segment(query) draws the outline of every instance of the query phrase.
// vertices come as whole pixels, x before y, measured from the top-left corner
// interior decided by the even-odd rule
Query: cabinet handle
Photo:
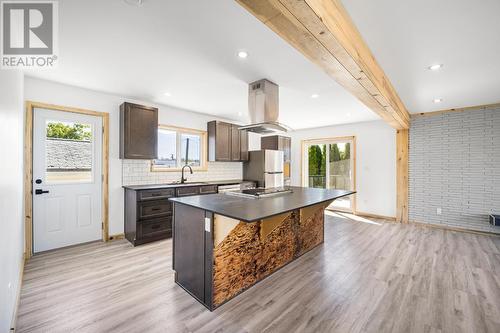
[[[158,229],[162,226],[160,225],[155,225],[150,228],[152,229]]]
[[[152,208],[152,211],[157,211],[161,210],[161,208],[157,208],[159,207],[155,208]]]

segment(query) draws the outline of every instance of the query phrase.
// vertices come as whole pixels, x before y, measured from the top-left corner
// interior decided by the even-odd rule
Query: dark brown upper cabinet
[[[283,151],[284,158],[284,175],[285,185],[290,185],[291,169],[291,139],[292,138],[278,135],[271,136],[261,137],[261,149],[265,149],[278,150]]]
[[[212,121],[207,124],[208,140],[208,153],[209,161],[243,161],[248,160],[248,140],[246,131],[242,131],[238,130],[239,125],[218,121]]]
[[[158,108],[144,106],[125,102],[120,107],[120,159],[157,159],[158,134]]]
[[[209,161],[231,161],[231,131],[232,127],[231,124],[217,121],[212,121],[207,124],[208,140],[208,151]]]
[[[240,132],[237,125],[232,125],[231,128],[231,160],[234,161],[240,161],[241,159],[240,135]]]
[[[247,161],[249,160],[248,145],[248,131],[244,130],[241,130],[240,133],[240,160],[243,161]]]
[[[284,161],[291,161],[291,139],[292,138],[278,135],[271,136],[261,137],[261,149],[279,150],[284,152]]]

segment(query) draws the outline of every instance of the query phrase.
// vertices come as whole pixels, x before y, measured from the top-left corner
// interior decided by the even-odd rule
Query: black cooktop
[[[256,196],[262,196],[275,194],[282,193],[290,193],[293,191],[288,187],[280,187],[276,188],[263,188],[247,189],[239,191],[242,194]]]

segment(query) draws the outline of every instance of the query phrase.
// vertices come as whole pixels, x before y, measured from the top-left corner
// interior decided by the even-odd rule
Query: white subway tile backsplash
[[[148,160],[122,160],[122,185],[141,185],[167,183],[180,180],[181,176],[181,172],[151,172],[151,162]],[[242,163],[238,162],[208,162],[208,171],[194,171],[192,175],[187,171],[185,174],[189,181],[210,181],[219,180],[242,179]]]

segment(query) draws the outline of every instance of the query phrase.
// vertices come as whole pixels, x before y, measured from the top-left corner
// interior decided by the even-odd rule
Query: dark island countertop
[[[294,192],[277,196],[261,198],[249,198],[224,194],[214,194],[173,198],[169,198],[170,201],[198,208],[245,222],[252,222],[293,210],[333,200],[356,193],[352,191],[329,189],[323,189],[299,187],[290,187]]]
[[[216,181],[201,181],[197,182],[195,181],[191,182],[187,182],[182,184],[180,182],[176,183],[153,184],[147,185],[125,185],[121,187],[132,190],[150,190],[154,189],[173,188],[192,186],[215,185],[221,186],[226,185],[230,185],[239,184],[245,182],[245,180],[220,180]]]

